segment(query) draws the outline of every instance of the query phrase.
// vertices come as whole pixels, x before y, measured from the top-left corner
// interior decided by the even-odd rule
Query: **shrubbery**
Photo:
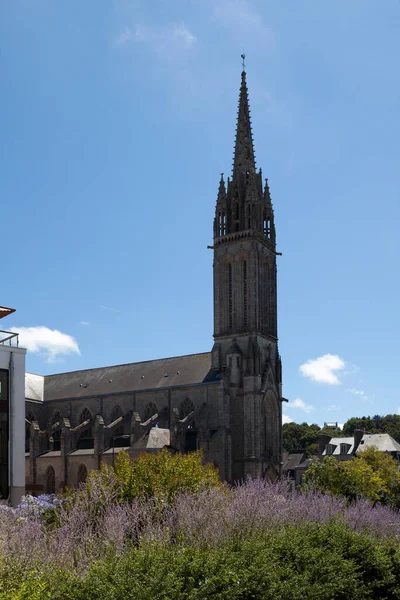
[[[197,455],[172,457],[161,454],[146,459],[150,464],[149,473],[142,470],[143,464],[129,465],[123,456],[117,463],[116,472],[109,468],[90,474],[87,483],[60,503],[50,498],[46,510],[8,509],[0,510],[0,599],[107,600],[155,600],[236,599],[313,600],[359,598],[400,598],[400,519],[398,513],[385,506],[372,507],[370,501],[362,500],[349,504],[346,499],[315,491],[292,493],[285,482],[273,484],[259,480],[250,480],[235,489],[220,485],[214,478],[214,471],[201,465],[201,457]],[[42,504],[44,500],[28,500],[24,504]],[[49,525],[48,510],[54,517]],[[162,464],[166,465],[163,475],[159,469]]]

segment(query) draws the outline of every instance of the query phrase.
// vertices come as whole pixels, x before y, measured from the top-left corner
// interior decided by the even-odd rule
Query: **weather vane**
[[[243,53],[241,54],[242,62],[243,72],[245,69],[245,54]]]

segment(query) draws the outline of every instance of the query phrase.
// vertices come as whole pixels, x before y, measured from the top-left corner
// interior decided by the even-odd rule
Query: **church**
[[[268,180],[263,183],[261,169],[256,169],[251,125],[246,73],[242,70],[232,176],[226,180],[221,176],[218,190],[213,228],[214,344],[210,352],[43,376],[26,373],[26,491],[33,493],[62,491],[66,486],[73,487],[85,480],[88,470],[97,469],[102,461],[112,465],[118,452],[125,449],[133,460],[142,452],[156,452],[165,447],[174,452],[187,452],[202,449],[205,461],[215,464],[223,481],[236,482],[247,476],[277,477],[281,474],[282,454],[282,372],[277,333],[277,301],[276,230]]]

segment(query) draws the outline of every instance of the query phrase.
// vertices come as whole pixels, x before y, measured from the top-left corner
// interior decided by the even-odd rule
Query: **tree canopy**
[[[316,460],[304,474],[303,481],[306,489],[315,489],[335,495],[343,496],[351,500],[366,498],[374,502],[385,502],[397,506],[399,502],[400,476],[397,463],[389,454],[379,451],[373,446],[363,451],[352,460],[346,461],[338,461],[333,457],[329,456],[321,460]]]

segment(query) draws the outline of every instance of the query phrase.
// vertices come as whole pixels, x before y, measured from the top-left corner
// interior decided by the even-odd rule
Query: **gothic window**
[[[77,480],[77,484],[79,485],[85,482],[87,477],[87,469],[85,465],[83,464],[82,463],[79,467],[78,471]]]
[[[267,223],[267,235],[268,239],[271,239],[271,222],[270,218],[268,218]]]
[[[52,425],[56,424],[58,422],[61,427],[61,419],[62,419],[61,415],[59,411],[57,411],[53,414],[52,421]]]
[[[25,452],[29,452],[30,450],[31,425],[31,424],[35,419],[35,415],[31,412],[29,412],[26,418],[25,423]]]
[[[145,422],[155,415],[158,414],[158,409],[154,402],[150,402],[146,407],[144,413],[144,420]]]
[[[272,391],[269,391],[263,401],[263,418],[264,452],[267,460],[278,467],[279,457],[279,442],[280,436],[279,411],[276,396]]]
[[[249,203],[248,208],[248,229],[252,228],[251,227],[251,206]]]
[[[45,480],[45,490],[47,494],[54,494],[55,492],[55,472],[53,467],[49,466],[46,471]]]
[[[247,288],[247,260],[244,260],[243,265],[243,321],[245,330],[247,328],[248,320],[248,316],[247,311],[248,307]]]
[[[193,402],[188,398],[187,398],[181,403],[179,411],[179,416],[181,420],[188,416],[191,412],[192,413],[195,409]]]
[[[239,204],[238,199],[235,204],[235,222],[236,220],[235,226],[235,230],[236,232],[239,231]]]
[[[53,439],[53,450],[55,450],[59,451],[61,448],[61,427],[62,419],[61,415],[59,411],[57,411],[53,414],[52,421],[52,426],[56,426],[56,428],[51,430],[51,436]]]
[[[81,439],[91,438],[93,437],[92,420],[92,416],[90,411],[86,408],[85,407],[81,413],[79,421],[80,423],[81,424],[87,421],[89,421],[89,422],[85,428],[81,431],[80,436]]]
[[[233,264],[229,263],[228,268],[228,324],[230,331],[233,327],[233,300],[232,279],[232,265]]]
[[[111,415],[111,424],[119,418],[123,416],[122,408],[118,405],[116,405],[113,409]],[[118,436],[123,435],[124,431],[123,425],[121,421],[116,428],[113,429],[113,434],[114,436]]]

